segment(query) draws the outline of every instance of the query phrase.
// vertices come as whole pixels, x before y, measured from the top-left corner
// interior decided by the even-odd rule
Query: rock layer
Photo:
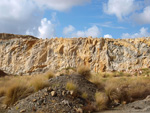
[[[126,39],[92,38],[91,37],[85,38],[58,38],[44,39],[40,39],[30,36],[25,36],[9,34],[0,34],[0,69],[7,73],[12,74],[33,74],[41,72],[42,73],[50,69],[55,70],[60,70],[64,68],[71,67],[77,67],[81,65],[85,65],[91,68],[91,70],[95,72],[104,71],[127,71],[131,69],[137,69],[150,67],[150,37],[130,39]]]

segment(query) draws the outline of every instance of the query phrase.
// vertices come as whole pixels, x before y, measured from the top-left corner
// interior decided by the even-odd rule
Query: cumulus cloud
[[[43,8],[54,9],[52,10],[65,11],[71,9],[73,6],[82,5],[82,4],[90,2],[92,0],[34,0],[38,5],[39,6]]]
[[[47,18],[43,18],[41,21],[41,24],[38,28],[39,33],[38,37],[43,38],[48,38],[55,37],[55,25],[50,22],[52,21],[45,19]]]
[[[133,20],[140,24],[150,24],[150,6],[148,6],[145,8],[144,9],[142,13],[136,13],[132,15]]]
[[[131,34],[127,33],[123,33],[121,37],[122,38],[131,38],[144,37],[150,37],[150,31],[148,31],[148,28],[142,27],[138,33]]]
[[[40,24],[39,22],[41,19],[42,10],[41,12],[32,1],[28,0],[1,0],[0,5],[0,32],[14,33],[19,34],[25,34],[26,30],[30,28],[33,28],[34,25],[38,25]]]
[[[86,37],[90,36],[95,37],[99,37],[101,33],[100,29],[96,26],[93,26],[83,31],[78,30],[80,31],[76,31],[76,30],[72,25],[68,25],[70,26],[64,28],[63,33],[65,36],[72,37]]]
[[[113,38],[112,35],[108,34],[104,35],[104,38]]]
[[[54,36],[54,27],[53,20],[55,20],[56,13],[53,13],[52,18],[51,20],[47,20],[43,19],[44,10],[51,9],[59,11],[65,11],[71,9],[73,6],[82,5],[82,4],[90,2],[92,0],[1,0],[0,3],[0,32],[10,33],[21,34],[30,34],[35,36],[50,37]],[[50,35],[47,34],[47,31],[44,32],[43,29],[48,30]],[[45,35],[42,33],[46,33]]]
[[[108,0],[108,2],[103,5],[103,9],[106,14],[111,15],[115,15],[118,19],[122,21],[122,20],[127,19],[132,20],[137,23],[140,24],[150,24],[150,1],[148,0],[139,1],[133,0]],[[143,10],[142,12],[140,11]]]
[[[68,34],[68,36],[72,34],[70,33],[73,33],[75,30],[75,28],[71,25],[68,26],[63,29],[63,34],[67,36]]]
[[[119,20],[123,20],[123,16],[124,17],[128,15],[134,11],[135,11],[137,7],[134,2],[134,0],[108,0],[108,3],[103,5],[104,12],[107,14],[112,15],[116,15]]]

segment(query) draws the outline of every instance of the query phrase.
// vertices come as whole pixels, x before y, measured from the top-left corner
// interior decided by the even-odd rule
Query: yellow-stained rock
[[[130,39],[124,39],[94,38],[90,37],[86,38],[59,38],[43,39],[39,39],[32,36],[24,35],[20,35],[6,34],[2,33],[0,36],[0,69],[7,73],[14,74],[31,74],[42,73],[50,69],[56,70],[60,70],[69,67],[77,67],[81,65],[85,65],[91,68],[91,70],[96,72],[103,71],[112,71],[116,70],[119,71],[124,70],[128,71],[130,69],[136,69],[150,67],[150,37]]]

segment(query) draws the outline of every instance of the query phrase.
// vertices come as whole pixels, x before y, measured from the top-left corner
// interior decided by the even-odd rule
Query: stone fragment
[[[62,96],[64,96],[66,92],[64,91],[62,91]]]
[[[51,94],[51,96],[54,96],[52,97],[56,96],[56,92],[54,91],[52,91]]]
[[[33,102],[36,102],[37,100],[38,99],[33,99]]]
[[[20,113],[26,112],[26,109],[22,109],[21,111],[20,109]]]
[[[44,93],[45,96],[48,96],[48,93]]]
[[[83,110],[80,108],[75,108],[76,112],[79,113],[83,113]]]
[[[50,92],[54,90],[50,87],[48,87],[47,92]]]

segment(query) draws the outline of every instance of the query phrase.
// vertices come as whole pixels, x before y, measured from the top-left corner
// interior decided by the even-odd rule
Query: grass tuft
[[[14,84],[7,89],[6,96],[4,100],[4,104],[9,105],[11,105],[15,103],[16,101],[21,99],[31,94],[32,92],[33,94],[33,90],[29,90],[27,86],[23,84],[17,83]]]
[[[76,91],[77,90],[77,86],[71,81],[69,81],[68,83],[67,81],[66,88],[67,90],[72,91]]]
[[[87,79],[89,79],[91,75],[90,68],[86,66],[81,66],[77,68],[77,72],[81,75],[85,77]]]
[[[81,96],[83,99],[87,99],[88,98],[88,94],[85,92],[83,92]]]
[[[0,87],[0,97],[4,96],[6,93],[6,88],[4,87]]]
[[[32,79],[30,82],[30,86],[34,87],[35,91],[38,91],[44,88],[49,86],[48,81],[46,81],[46,79],[41,76],[37,76],[33,78]]]
[[[101,92],[97,92],[95,93],[96,107],[98,111],[100,111],[106,109],[107,107],[108,102],[108,98],[106,94]]]
[[[47,71],[45,74],[46,78],[49,79],[54,77],[55,76],[54,72],[50,71]]]

